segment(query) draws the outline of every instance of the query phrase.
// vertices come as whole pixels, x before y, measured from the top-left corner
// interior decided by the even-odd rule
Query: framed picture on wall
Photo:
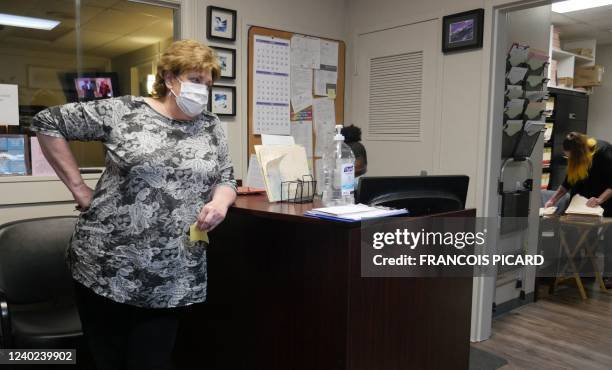
[[[443,53],[481,48],[483,44],[483,33],[484,9],[477,9],[446,16],[443,17],[442,46]]]
[[[30,170],[29,142],[28,135],[0,134],[0,176],[5,175],[28,175]]]
[[[217,40],[236,41],[236,30],[237,12],[234,10],[212,6],[207,6],[207,39],[212,40]]]
[[[209,98],[209,111],[217,115],[222,116],[236,116],[236,89],[234,86],[230,86],[212,85]]]
[[[217,47],[216,46],[211,48],[213,48],[217,54],[221,68],[221,78],[227,78],[232,79],[236,78],[236,50],[227,48]]]

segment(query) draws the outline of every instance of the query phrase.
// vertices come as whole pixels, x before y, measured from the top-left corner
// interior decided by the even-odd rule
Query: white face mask
[[[177,105],[186,116],[193,117],[197,116],[203,112],[207,106],[209,94],[208,86],[187,81],[178,80],[181,85],[181,90],[179,95],[177,95],[170,89],[175,98]]]

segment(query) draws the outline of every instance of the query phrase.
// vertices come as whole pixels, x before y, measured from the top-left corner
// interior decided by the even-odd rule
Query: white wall
[[[612,142],[612,49],[612,45],[597,46],[596,63],[605,67],[605,73],[602,85],[594,88],[594,92],[589,98],[589,107],[587,127],[588,134],[594,137],[611,142]]]
[[[362,117],[352,114],[356,100],[352,94],[351,76],[354,72],[354,60],[356,40],[360,34],[431,20],[440,22],[444,15],[480,8],[485,8],[483,49],[445,55],[438,59],[438,75],[436,101],[438,111],[439,143],[432,173],[462,173],[470,176],[470,186],[467,202],[467,207],[476,207],[480,216],[496,217],[498,210],[498,197],[496,193],[496,182],[499,171],[500,149],[495,143],[495,137],[501,139],[501,127],[494,127],[497,122],[489,105],[495,84],[492,80],[492,57],[495,51],[492,38],[494,10],[514,6],[542,5],[543,1],[533,0],[516,1],[512,0],[430,0],[426,1],[388,0],[353,0],[348,3],[348,16],[346,28],[348,45],[347,72],[347,121],[358,125]],[[472,325],[472,341],[486,340],[490,334],[491,316],[490,308],[493,300],[494,278],[476,278],[474,282]],[[394,163],[390,162],[388,170],[391,175]]]
[[[484,153],[483,140],[485,133],[481,128],[481,111],[486,102],[481,100],[481,90],[483,86],[483,49],[446,55],[438,59],[438,89],[436,98],[439,109],[437,116],[439,130],[437,147],[441,149],[435,154],[434,167],[430,173],[445,174],[467,174],[471,181],[468,197],[468,207],[478,207],[481,203],[476,196],[480,191],[476,180],[483,177],[481,162]],[[486,0],[433,0],[427,1],[381,0],[377,1],[363,0],[353,0],[348,3],[347,36],[348,41],[347,64],[347,113],[345,121],[359,125],[365,117],[353,116],[351,107],[356,104],[351,93],[351,77],[354,72],[354,47],[359,34],[405,25],[436,18],[441,25],[441,18],[446,15],[477,8],[485,7]],[[389,162],[389,168],[385,169],[390,175],[393,170],[393,164]],[[441,40],[440,45],[436,45],[437,50],[441,48]]]
[[[0,83],[19,84],[19,105],[57,105],[67,103],[62,85],[61,76],[57,73],[73,72],[77,69],[75,53],[65,53],[29,50],[30,49],[0,48]],[[107,58],[83,56],[82,66],[85,71],[109,71],[110,62]]]
[[[252,25],[335,39],[345,40],[345,27],[346,7],[345,0],[225,0],[220,2],[189,0],[182,0],[182,38],[194,38],[207,44],[237,49],[237,76],[234,82],[219,81],[220,84],[237,86],[237,115],[233,118],[221,118],[227,124],[229,144],[237,178],[245,178],[248,164],[247,135],[247,62],[248,28]],[[238,14],[237,33],[237,38],[235,42],[206,41],[206,8],[208,4],[236,10]]]

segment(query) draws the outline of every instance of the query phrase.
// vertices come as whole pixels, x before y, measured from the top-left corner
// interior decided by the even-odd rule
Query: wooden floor
[[[534,303],[524,306],[494,320],[492,337],[486,341],[473,344],[473,346],[506,359],[509,363],[500,370],[525,369],[547,370],[552,369],[575,369],[586,370],[603,369],[612,370],[612,292],[600,293],[592,288],[588,290],[589,300],[581,301],[576,286],[568,286],[560,289],[554,295],[543,298]]]

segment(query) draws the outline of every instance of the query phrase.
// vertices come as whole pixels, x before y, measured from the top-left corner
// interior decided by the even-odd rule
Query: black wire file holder
[[[310,175],[303,175],[301,179],[297,179],[293,181],[285,181],[281,182],[281,202],[296,203],[308,203],[313,202],[316,190],[317,181]]]

